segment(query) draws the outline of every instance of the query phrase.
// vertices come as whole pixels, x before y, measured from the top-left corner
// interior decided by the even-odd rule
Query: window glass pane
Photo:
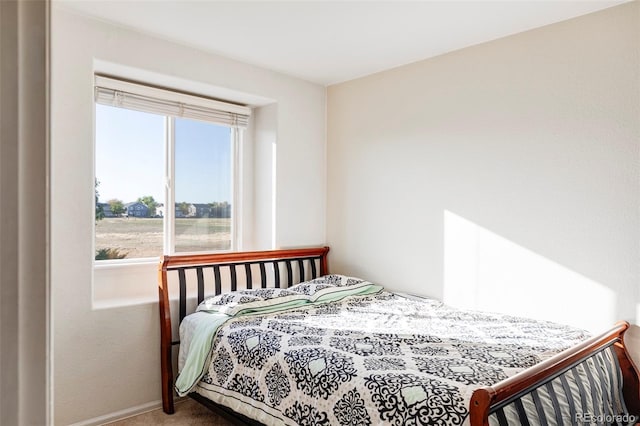
[[[96,150],[95,154],[96,180],[96,227],[95,238],[96,260],[115,258],[137,258],[161,256],[163,252],[163,229],[162,214],[163,202],[165,117],[158,115],[96,104]]]
[[[175,252],[185,252],[211,250],[231,250],[232,208],[232,135],[231,128],[210,123],[175,118]]]

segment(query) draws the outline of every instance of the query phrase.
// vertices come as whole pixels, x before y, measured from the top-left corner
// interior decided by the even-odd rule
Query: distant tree
[[[230,204],[226,201],[221,202],[217,201],[215,202],[208,203],[210,207],[210,212],[209,217],[216,218],[230,218],[231,208]]]
[[[121,259],[126,258],[129,252],[121,253],[119,249],[113,248],[104,248],[96,250],[95,260]]]
[[[99,194],[98,189],[97,189],[100,183],[98,179],[96,177],[94,181],[95,199],[95,221],[97,222],[105,217],[103,208],[99,203]]]
[[[122,201],[118,199],[112,199],[107,201],[107,202],[110,206],[112,214],[116,216],[122,215],[126,210],[123,201]]]
[[[152,217],[156,215],[156,209],[158,205],[159,204],[155,201],[153,196],[145,196],[138,198],[138,200],[137,201],[142,203],[146,205],[148,209],[148,214]]]
[[[178,204],[178,208],[184,216],[188,216],[190,212],[190,204],[185,202],[182,202]]]

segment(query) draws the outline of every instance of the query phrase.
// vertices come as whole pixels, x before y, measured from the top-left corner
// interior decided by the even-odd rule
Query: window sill
[[[151,264],[156,265],[159,263],[160,259],[159,257],[153,257],[149,258],[128,259],[108,260],[104,260],[94,261],[94,269],[97,270],[110,269],[128,267],[144,266],[145,267]]]

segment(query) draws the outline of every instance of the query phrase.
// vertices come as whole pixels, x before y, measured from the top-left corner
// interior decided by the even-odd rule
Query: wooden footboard
[[[306,280],[315,278],[328,273],[327,260],[328,247],[227,253],[204,255],[189,255],[165,256],[159,265],[159,300],[161,343],[161,365],[163,409],[166,414],[174,414],[174,400],[173,347],[179,344],[179,340],[173,340],[170,287],[174,280],[179,290],[179,315],[175,318],[178,325],[185,316],[194,310],[187,310],[187,302],[190,298],[199,303],[206,297],[221,294],[225,288],[229,291],[268,287],[285,288]],[[191,294],[187,281],[187,274],[194,276],[197,286],[196,295]]]
[[[518,405],[515,411],[520,411],[520,416],[526,416],[522,399],[542,389],[556,397],[553,382],[558,379],[559,389],[568,390],[566,383],[561,376],[586,362],[594,362],[593,357],[607,350],[613,350],[619,366],[619,371],[622,381],[624,400],[628,414],[635,416],[640,415],[640,388],[637,368],[629,354],[625,344],[625,333],[631,326],[626,322],[618,322],[614,328],[607,332],[566,350],[551,358],[494,385],[477,389],[472,396],[470,411],[471,425],[488,426],[490,416],[512,404]],[[571,413],[575,417],[571,419],[571,424],[582,424],[581,418],[585,420],[584,424],[590,424],[586,416],[595,416],[599,413],[585,413],[572,406]],[[539,416],[558,416],[557,406],[553,412],[545,413],[543,408],[537,407]],[[616,377],[606,377],[606,368],[601,368],[602,379],[615,382]],[[615,416],[621,413],[603,411],[603,415]],[[573,395],[574,398],[587,397],[592,398],[592,395]],[[617,371],[610,370],[609,374],[614,375]]]

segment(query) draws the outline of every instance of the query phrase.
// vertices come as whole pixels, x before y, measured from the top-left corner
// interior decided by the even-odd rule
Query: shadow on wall
[[[611,327],[616,320],[616,293],[607,287],[527,249],[445,209],[444,214],[444,289],[443,298],[445,303],[462,308],[500,312],[561,323],[583,328],[596,333]]]

